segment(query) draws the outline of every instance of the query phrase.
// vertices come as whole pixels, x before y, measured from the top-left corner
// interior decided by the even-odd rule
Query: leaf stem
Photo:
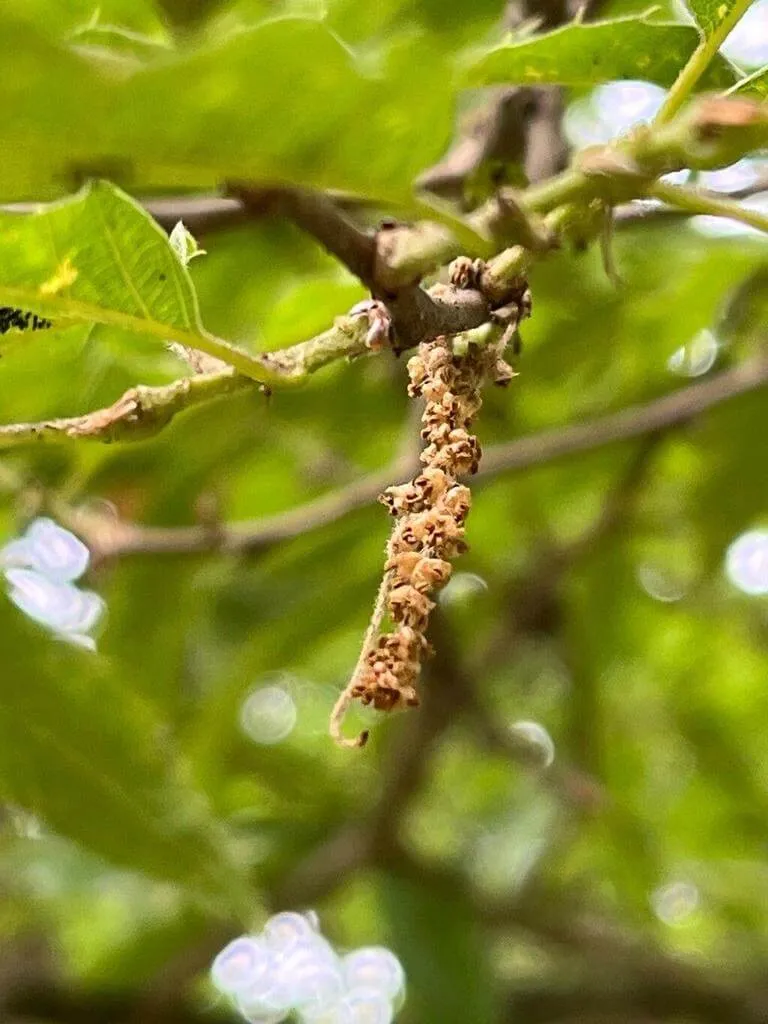
[[[747,88],[759,79],[764,77],[768,77],[768,64],[765,64],[748,75],[740,79],[729,88],[722,93],[723,96],[730,96],[738,93]]]
[[[560,206],[584,198],[586,194],[591,199],[594,187],[589,178],[580,170],[576,168],[570,168],[540,184],[527,188],[519,197],[520,203],[528,211],[539,213],[547,213]]]
[[[656,182],[647,188],[647,195],[661,200],[689,213],[715,216],[736,220],[768,234],[768,214],[748,207],[731,199],[720,198],[709,193],[664,182]]]
[[[701,42],[680,72],[655,119],[655,124],[663,124],[671,120],[689,96],[715,56],[723,42],[750,6],[753,0],[736,0],[711,34],[703,37]]]

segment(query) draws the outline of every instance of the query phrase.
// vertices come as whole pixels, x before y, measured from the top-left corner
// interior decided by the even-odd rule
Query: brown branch
[[[180,220],[194,236],[198,238],[218,232],[237,228],[251,221],[254,216],[236,196],[213,195],[144,198],[140,201],[147,211],[163,229],[170,233]]]
[[[163,229],[169,232],[181,220],[195,237],[200,237],[221,231],[230,230],[245,226],[257,219],[274,215],[275,186],[265,186],[260,189],[253,185],[250,189],[251,199],[248,207],[236,196],[213,193],[154,197],[150,196],[140,197],[138,201]],[[342,210],[353,210],[377,206],[376,201],[329,189],[325,194]],[[39,210],[39,203],[19,202],[0,205],[2,211],[24,214],[33,213]]]
[[[521,167],[528,182],[539,183],[562,171],[567,162],[568,148],[562,132],[563,89],[556,86],[505,86],[489,90],[484,103],[474,110],[459,124],[456,137],[448,152],[438,163],[424,172],[417,181],[418,187],[463,204],[466,184],[486,166],[498,186],[510,167]],[[506,32],[523,34],[533,26],[539,31],[550,31],[578,16],[582,21],[592,17],[600,0],[509,0],[504,10],[503,25]]]
[[[303,189],[283,187],[274,189],[271,193],[263,188],[253,188],[243,183],[231,183],[226,191],[238,198],[248,214],[261,210],[266,206],[288,218],[304,231],[319,241],[325,249],[343,264],[371,290],[375,292],[374,268],[376,248],[375,238],[357,226],[326,193]]]
[[[530,87],[513,86],[494,89],[482,107],[473,111],[459,127],[456,140],[443,158],[436,164],[421,174],[416,183],[418,187],[455,201],[463,202],[465,185],[470,177],[478,172],[483,165],[497,164],[502,168],[508,165],[522,165],[525,160],[530,125],[537,110],[538,90]]]
[[[267,385],[236,373],[234,369],[195,350],[186,350],[181,353],[197,370],[214,363],[227,368],[180,379],[166,385],[151,387],[141,385],[130,389],[111,406],[77,416],[25,423],[0,425],[0,449],[47,441],[90,440],[105,442],[142,440],[166,426],[175,415],[196,404],[238,391],[256,388],[268,391],[273,388],[294,386],[328,364],[343,358],[349,359],[372,352],[368,337],[371,320],[367,312],[354,313],[337,318],[333,327],[315,337],[287,348],[257,354],[249,360],[263,368]],[[489,302],[479,291],[436,285],[428,293],[418,286],[408,287],[390,301],[390,311],[400,327],[400,337],[408,348],[415,338],[431,338],[444,333],[459,334],[483,325],[489,318]],[[488,263],[490,272],[500,261]],[[505,265],[500,276],[503,281],[507,272]]]
[[[181,220],[194,236],[200,237],[244,226],[261,217],[273,216],[278,212],[274,205],[275,188],[249,186],[251,198],[248,207],[236,197],[216,194],[158,197],[140,197],[139,202],[164,230],[169,231]],[[630,203],[616,207],[615,214],[616,224],[631,224],[669,217],[690,217],[689,213],[660,205],[644,206]],[[361,197],[330,191],[324,194],[341,210],[346,212],[378,206],[376,202]],[[762,175],[754,184],[735,189],[718,191],[713,194],[724,198],[745,199],[768,191],[768,177]],[[39,203],[13,203],[0,206],[4,212],[29,213],[39,210]],[[418,236],[425,230],[423,225],[402,225],[403,232],[408,234],[408,243],[418,247]],[[431,224],[427,226],[440,233],[443,243],[447,245],[447,234],[439,225]],[[479,230],[489,218],[490,209],[476,222]],[[535,182],[546,176],[540,173],[532,177]],[[454,246],[451,253],[458,256],[458,247]]]
[[[91,547],[96,561],[134,554],[192,553],[214,551],[229,553],[248,553],[260,550],[334,523],[353,511],[371,505],[384,488],[394,479],[408,475],[414,469],[410,459],[395,462],[391,467],[370,474],[337,491],[330,492],[288,512],[228,526],[201,526],[170,528],[140,526],[123,521],[110,519],[86,509],[70,511],[66,517],[68,525],[81,535]]]
[[[438,287],[426,291],[418,284],[425,271],[424,265],[413,267],[410,258],[400,267],[393,265],[391,258],[394,252],[389,228],[371,235],[354,223],[326,193],[302,189],[280,188],[274,190],[271,201],[275,211],[281,213],[314,238],[364,284],[376,298],[385,300],[401,350],[440,335],[458,333],[479,326],[488,320],[489,304],[480,292],[466,289],[461,290]],[[247,209],[260,208],[266,200],[264,189],[253,190],[243,183],[229,187]]]

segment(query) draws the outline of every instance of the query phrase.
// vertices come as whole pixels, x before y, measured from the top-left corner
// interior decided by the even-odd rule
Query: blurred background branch
[[[55,506],[59,515],[88,542],[98,562],[137,554],[179,554],[205,551],[244,552],[259,550],[330,524],[374,502],[385,487],[408,477],[417,469],[417,459],[407,454],[383,469],[351,483],[339,491],[330,492],[299,507],[255,522],[227,523],[196,527],[145,527],[88,511]],[[518,472],[608,445],[685,426],[710,409],[768,384],[768,362],[760,357],[638,407],[630,408],[596,419],[494,445],[485,451],[477,479],[479,483],[505,473]]]
[[[756,1024],[768,1019],[765,848],[766,491],[760,445],[765,433],[766,258],[760,240],[729,218],[734,200],[762,201],[765,165],[752,151],[763,116],[754,25],[718,57],[711,30],[731,1],[689,0],[690,24],[670,2],[650,16],[635,0],[408,3],[101,0],[98,10],[46,0],[9,0],[3,5],[5,157],[0,168],[1,284],[26,273],[55,297],[89,261],[61,224],[28,200],[58,198],[90,176],[112,178],[169,232],[181,219],[209,248],[173,290],[157,276],[199,251],[182,233],[177,253],[125,195],[106,211],[136,225],[119,253],[156,324],[155,341],[106,325],[2,336],[0,501],[2,532],[0,755],[0,1016],[18,1024],[201,1024],[239,1019],[208,986],[205,973],[222,945],[275,910],[317,908],[324,931],[343,947],[386,944],[404,961],[409,983],[401,1024],[620,1024]],[[486,448],[468,529],[469,552],[440,596],[420,711],[385,722],[360,718],[373,737],[363,758],[329,748],[326,717],[352,662],[381,560],[387,520],[375,497],[418,466],[418,432],[395,358],[359,359],[386,327],[366,314],[336,318],[372,293],[389,305],[402,345],[487,321],[494,292],[529,273],[536,308],[513,387],[487,390],[478,428]],[[80,589],[63,584],[77,608],[109,608],[94,655],[29,613],[13,553],[47,514],[86,540],[93,564]],[[281,387],[273,400],[235,372],[183,376],[162,345],[165,324],[192,322],[197,302],[216,336],[230,338]],[[699,99],[644,135],[688,54],[707,46],[706,90],[730,91],[730,104]],[[445,265],[461,253],[488,260],[484,290],[446,288]],[[691,165],[692,176],[660,188],[679,205],[647,200],[658,176]],[[620,284],[607,280],[593,240],[611,249]],[[102,248],[94,270],[101,295],[110,254]],[[83,229],[95,252],[104,227]]]

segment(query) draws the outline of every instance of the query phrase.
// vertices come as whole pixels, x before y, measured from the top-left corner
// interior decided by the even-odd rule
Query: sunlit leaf
[[[0,87],[0,102],[7,111],[5,136],[8,158],[0,169],[0,196],[9,199],[60,193],[86,176],[108,177],[134,189],[141,181],[149,188],[217,188],[226,179],[257,179],[337,187],[395,199],[407,199],[415,176],[438,157],[451,128],[454,101],[448,57],[420,32],[397,32],[365,60],[351,51],[338,36],[317,20],[287,16],[171,53],[158,49],[160,56],[132,75],[82,51],[76,52],[10,22],[6,42],[10,61]],[[53,80],[62,82],[55,106],[47,101]],[[45,83],[33,72],[40,67],[48,68]],[[35,126],[30,150],[29,125]],[[410,102],[417,92],[421,102]]]
[[[35,332],[67,328],[75,324],[106,325],[165,341],[173,340],[238,361],[237,352],[206,333],[200,323],[195,292],[185,266],[163,231],[133,200],[106,182],[94,182],[71,199],[28,214],[0,213],[0,302],[6,303],[0,318],[0,329],[8,346],[34,343]]]
[[[464,71],[465,84],[476,86],[503,83],[557,83],[566,85],[583,86],[619,79],[644,79],[666,87],[671,85],[699,42],[698,32],[691,26],[653,22],[644,17],[629,17],[599,22],[568,25],[545,34],[510,40],[474,57]],[[710,67],[700,84],[702,88],[724,88],[733,83],[733,72],[725,61],[719,57]]]

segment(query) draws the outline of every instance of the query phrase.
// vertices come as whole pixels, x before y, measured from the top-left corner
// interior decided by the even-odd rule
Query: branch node
[[[374,353],[380,351],[388,345],[392,347],[394,340],[394,327],[391,315],[385,304],[381,301],[376,299],[370,299],[359,302],[349,311],[348,316],[352,318],[365,317],[369,325],[364,341],[365,346]]]

